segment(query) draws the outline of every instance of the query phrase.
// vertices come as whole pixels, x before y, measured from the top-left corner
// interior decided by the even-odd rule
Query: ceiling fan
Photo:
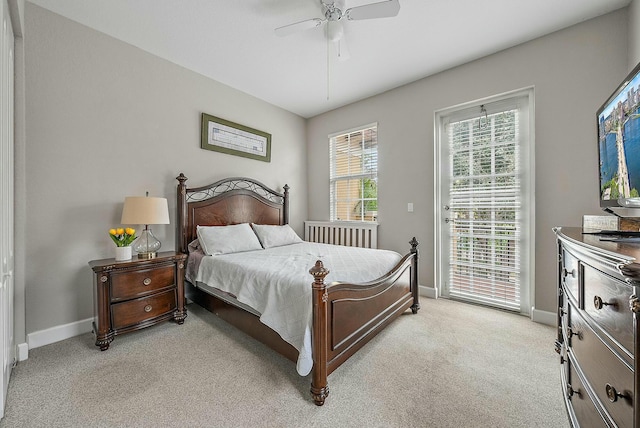
[[[337,43],[336,44],[339,59],[348,59],[349,55],[343,38],[344,34],[344,30],[342,26],[342,21],[347,20],[360,20],[393,17],[398,14],[400,7],[399,0],[387,0],[354,7],[344,10],[344,0],[320,0],[324,18],[314,18],[283,26],[275,29],[276,35],[284,37],[298,32],[319,27],[326,23],[327,24],[326,31],[327,40]]]

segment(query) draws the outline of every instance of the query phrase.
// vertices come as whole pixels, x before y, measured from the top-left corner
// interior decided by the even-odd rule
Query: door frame
[[[434,285],[437,295],[444,296],[443,287],[446,273],[443,267],[444,254],[449,251],[449,242],[444,230],[446,226],[443,201],[446,196],[442,187],[442,157],[444,152],[443,145],[447,145],[449,141],[443,141],[444,131],[444,119],[449,116],[459,111],[503,101],[513,98],[526,97],[528,102],[527,111],[528,126],[526,130],[529,140],[528,147],[523,148],[520,154],[530,172],[527,179],[522,181],[522,187],[526,188],[528,210],[526,214],[526,227],[528,231],[528,238],[524,238],[523,250],[527,252],[528,264],[526,268],[527,272],[528,292],[526,296],[521,295],[525,300],[521,302],[521,313],[532,316],[535,306],[535,90],[534,86],[523,88],[437,110],[434,113],[434,257]]]
[[[15,254],[14,175],[15,137],[14,126],[15,108],[14,104],[15,82],[15,38],[8,0],[2,0],[0,7],[0,57],[0,95],[0,155],[0,170],[3,176],[0,182],[0,199],[3,203],[0,207],[0,324],[0,340],[2,367],[0,377],[0,383],[3,387],[0,391],[0,419],[4,416],[8,387],[16,355],[14,323],[14,284]]]

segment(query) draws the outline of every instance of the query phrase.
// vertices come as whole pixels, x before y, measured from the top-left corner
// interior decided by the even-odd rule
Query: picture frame
[[[227,154],[249,158],[266,162],[270,162],[271,158],[271,134],[230,121],[204,113],[202,113],[201,130],[201,149],[210,150]]]

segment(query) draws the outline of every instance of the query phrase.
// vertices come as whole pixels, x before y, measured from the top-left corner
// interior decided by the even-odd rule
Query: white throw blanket
[[[196,280],[236,296],[238,300],[259,312],[261,322],[268,326],[299,351],[297,370],[300,375],[305,376],[310,373],[313,365],[311,341],[312,307],[312,287],[313,279],[308,270],[315,265],[316,260],[321,260],[330,272],[326,279],[327,283],[337,281],[355,283],[367,282],[378,278],[391,270],[401,260],[401,255],[392,251],[350,247],[305,242],[270,249],[203,257],[198,270]]]

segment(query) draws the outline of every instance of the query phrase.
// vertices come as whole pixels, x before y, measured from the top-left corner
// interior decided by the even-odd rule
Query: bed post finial
[[[327,286],[324,281],[329,272],[323,265],[322,261],[318,260],[308,272],[314,277],[314,281],[312,285],[313,323],[312,346],[313,358],[312,381],[310,390],[315,404],[319,406],[323,405],[329,393],[327,378],[328,376],[327,368],[328,358],[328,318],[327,314],[328,300]]]
[[[324,288],[324,278],[331,272],[325,268],[321,260],[317,260],[314,266],[308,272],[314,277],[314,281],[313,288]],[[315,287],[319,285],[321,287]]]
[[[417,314],[418,310],[420,309],[419,299],[419,295],[418,270],[418,248],[419,243],[414,236],[410,242],[411,248],[410,252],[413,256],[411,272],[411,288],[413,300],[413,304],[411,308],[413,314]]]
[[[182,185],[189,179],[181,172],[178,177],[175,178],[180,182],[181,186]]]
[[[290,187],[286,183],[283,188],[284,189],[283,198],[284,213],[283,214],[283,224],[288,224],[289,222],[289,191]]]
[[[411,246],[411,253],[416,253],[418,252],[417,248],[419,244],[419,243],[416,239],[416,237],[413,237],[409,242]]]

